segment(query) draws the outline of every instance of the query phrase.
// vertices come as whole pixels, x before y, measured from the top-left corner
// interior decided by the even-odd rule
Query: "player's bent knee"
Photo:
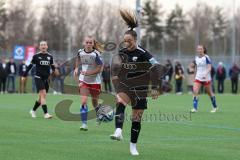
[[[45,99],[41,99],[41,103],[40,101],[41,105],[45,105],[46,104],[46,100]]]
[[[117,103],[121,103],[126,106],[128,103],[121,98],[117,98]]]
[[[199,89],[198,87],[194,87],[193,90],[193,95],[196,96],[198,95]]]
[[[198,96],[198,91],[194,90],[193,91],[193,96]]]
[[[129,103],[130,99],[127,94],[123,93],[119,93],[118,95],[117,93],[117,102],[119,103],[123,103],[121,104],[127,105]]]

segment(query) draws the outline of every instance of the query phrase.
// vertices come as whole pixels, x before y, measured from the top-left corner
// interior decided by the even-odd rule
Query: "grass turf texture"
[[[59,120],[56,116],[50,120],[44,120],[41,107],[37,112],[38,118],[32,119],[28,113],[31,108],[37,95],[28,94],[24,95],[10,94],[12,95],[0,95],[0,160],[56,160],[73,160],[116,159],[142,159],[181,160],[201,160],[205,159],[214,160],[239,159],[240,153],[240,141],[239,96],[229,95],[217,95],[217,101],[220,108],[220,112],[214,114],[208,113],[211,109],[210,99],[204,95],[200,96],[199,105],[199,112],[195,114],[188,113],[191,107],[192,97],[189,95],[178,96],[174,95],[162,96],[156,101],[149,100],[148,110],[145,112],[145,116],[139,140],[138,149],[141,155],[137,157],[130,156],[129,149],[130,130],[131,124],[129,120],[125,122],[123,134],[124,140],[120,142],[110,140],[108,136],[114,132],[114,121],[109,123],[105,123],[100,126],[96,127],[95,120],[88,121],[89,131],[83,132],[79,131],[80,122],[67,122]],[[60,101],[64,99],[73,99],[72,112],[79,112],[79,97],[70,95],[54,96],[50,94],[48,97],[48,104],[50,113],[54,113],[54,106]],[[130,113],[130,108],[128,108],[126,113]]]

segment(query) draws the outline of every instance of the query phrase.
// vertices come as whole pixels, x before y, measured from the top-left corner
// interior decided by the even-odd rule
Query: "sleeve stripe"
[[[137,49],[145,53],[146,51],[141,48],[142,47],[137,46]]]
[[[210,59],[206,56],[206,62],[207,64],[211,64],[211,63]]]
[[[100,57],[96,54],[96,58],[95,61],[97,65],[102,65],[103,63]]]

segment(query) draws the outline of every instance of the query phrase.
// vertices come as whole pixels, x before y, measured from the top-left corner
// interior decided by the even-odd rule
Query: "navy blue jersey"
[[[133,68],[136,66],[133,64],[137,64],[137,66],[141,65],[145,65],[147,69],[147,66],[151,66],[151,60],[154,59],[152,55],[150,53],[139,46],[135,49],[136,50],[130,51],[125,48],[121,50],[120,51],[120,56],[122,60],[123,64],[122,67],[125,69],[129,69],[129,71],[127,77],[128,78],[132,78],[140,75],[146,73],[146,69],[145,71],[140,71],[136,68],[137,69]]]
[[[53,61],[53,58],[51,54],[47,53],[41,53],[41,52],[33,56],[31,63],[28,67],[27,71],[25,72],[28,72],[32,67],[34,64],[36,67],[36,73],[35,77],[38,77],[43,79],[47,79],[50,75],[50,70],[52,67],[53,71],[55,69]]]

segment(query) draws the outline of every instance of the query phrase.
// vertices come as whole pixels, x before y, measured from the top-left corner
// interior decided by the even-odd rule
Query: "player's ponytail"
[[[207,50],[206,46],[202,45],[204,54],[207,54]]]
[[[94,41],[94,49],[95,49],[101,53],[105,52],[104,51],[104,47],[103,44],[102,44],[99,42],[95,40]]]
[[[134,28],[138,27],[138,21],[136,15],[132,12],[128,10],[124,9],[126,10],[122,10],[121,8],[120,13],[120,14],[122,18],[125,22],[128,27],[130,28],[129,30],[125,32],[125,34],[129,34],[133,36],[135,40],[136,38],[137,40],[137,34],[135,30],[134,32]]]

